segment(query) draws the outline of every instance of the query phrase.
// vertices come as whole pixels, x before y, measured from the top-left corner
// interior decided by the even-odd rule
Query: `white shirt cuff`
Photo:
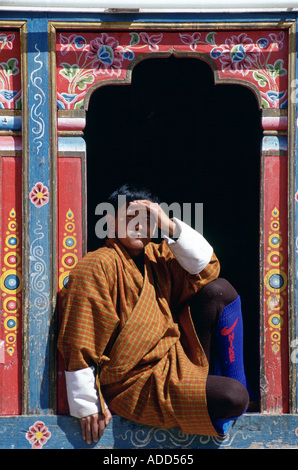
[[[65,371],[68,403],[71,416],[81,418],[101,412],[101,406],[95,382],[94,367],[90,367],[74,371]]]
[[[179,263],[188,273],[195,275],[203,271],[210,261],[213,253],[213,248],[201,234],[193,229],[188,225],[178,219],[173,218],[173,220],[177,226],[180,233],[177,241],[163,234],[164,239]]]

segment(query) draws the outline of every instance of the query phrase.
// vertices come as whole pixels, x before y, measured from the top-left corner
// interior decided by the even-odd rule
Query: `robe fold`
[[[123,246],[116,239],[109,239],[104,247],[86,255],[71,272],[68,284],[68,295],[59,337],[58,346],[65,360],[67,371],[74,371],[98,364],[97,383],[100,400],[104,398],[112,413],[140,423],[162,428],[179,427],[185,433],[218,436],[208,415],[206,395],[206,381],[209,367],[208,362],[194,329],[188,304],[195,293],[219,275],[219,263],[214,253],[206,268],[197,275],[188,273],[177,261],[164,240],[161,244],[149,243],[144,251],[144,276]]]

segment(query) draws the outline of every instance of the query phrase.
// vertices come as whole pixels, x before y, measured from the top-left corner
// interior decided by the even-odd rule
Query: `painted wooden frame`
[[[87,26],[83,33],[76,24],[67,25],[67,30],[63,30],[63,24],[56,24],[56,74],[59,142],[65,141],[71,153],[75,135],[81,135],[84,128],[84,110],[88,109],[89,98],[95,89],[106,84],[130,83],[133,68],[140,61],[150,57],[167,57],[173,54],[178,57],[195,57],[209,63],[214,73],[215,83],[239,84],[249,87],[255,94],[263,113],[262,122],[264,133],[262,153],[262,199],[260,219],[261,225],[261,264],[260,268],[261,290],[260,294],[261,328],[261,374],[262,412],[285,413],[291,410],[290,390],[295,389],[295,380],[289,382],[289,370],[293,367],[289,363],[289,334],[294,312],[288,313],[288,201],[287,197],[289,168],[287,130],[291,123],[291,114],[288,110],[288,88],[293,76],[291,71],[293,48],[291,38],[294,31],[293,23],[275,24],[255,24],[243,26],[230,24],[221,29],[221,25],[166,25],[137,25],[113,24],[113,28],[104,24]]]

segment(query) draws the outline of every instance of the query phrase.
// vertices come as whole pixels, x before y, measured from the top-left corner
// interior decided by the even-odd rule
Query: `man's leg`
[[[193,323],[202,346],[204,350],[211,368],[213,367],[215,358],[215,334],[218,323],[222,315],[224,308],[233,303],[238,298],[238,293],[228,281],[222,278],[219,278],[205,285],[194,297],[191,302],[190,306]]]
[[[245,387],[237,380],[227,377],[209,375],[207,378],[206,388],[207,406],[210,418],[216,430],[223,435],[227,433],[234,420],[243,414],[247,409],[249,402],[249,395]]]
[[[234,418],[244,413],[248,406],[249,396],[245,387],[237,380],[225,377],[209,375],[207,379],[206,390],[208,410],[211,418],[214,419],[221,419]]]
[[[192,301],[190,307],[195,328],[210,365],[210,374],[207,380],[206,390],[208,409],[210,416],[219,432],[224,434],[232,422],[231,419],[241,415],[246,410],[249,401],[243,364],[243,344],[242,317],[240,299],[237,292],[228,281],[220,278],[211,282],[198,292]]]

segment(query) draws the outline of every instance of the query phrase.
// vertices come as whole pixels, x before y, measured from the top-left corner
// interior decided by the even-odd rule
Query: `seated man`
[[[247,409],[249,399],[243,365],[242,320],[240,299],[236,291],[226,280],[218,278],[220,266],[211,246],[200,234],[178,219],[170,219],[149,191],[133,189],[126,185],[111,195],[110,200],[117,207],[118,195],[126,196],[126,204],[116,208],[116,217],[107,216],[109,230],[113,236],[108,238],[104,247],[86,255],[71,272],[68,285],[68,294],[58,344],[66,364],[66,382],[70,414],[80,419],[83,438],[89,443],[101,436],[113,413],[136,422],[162,428],[178,427],[185,433],[219,436],[225,435],[231,423]],[[162,231],[164,239],[161,243],[152,243],[152,218]],[[146,217],[136,216],[145,213]]]

